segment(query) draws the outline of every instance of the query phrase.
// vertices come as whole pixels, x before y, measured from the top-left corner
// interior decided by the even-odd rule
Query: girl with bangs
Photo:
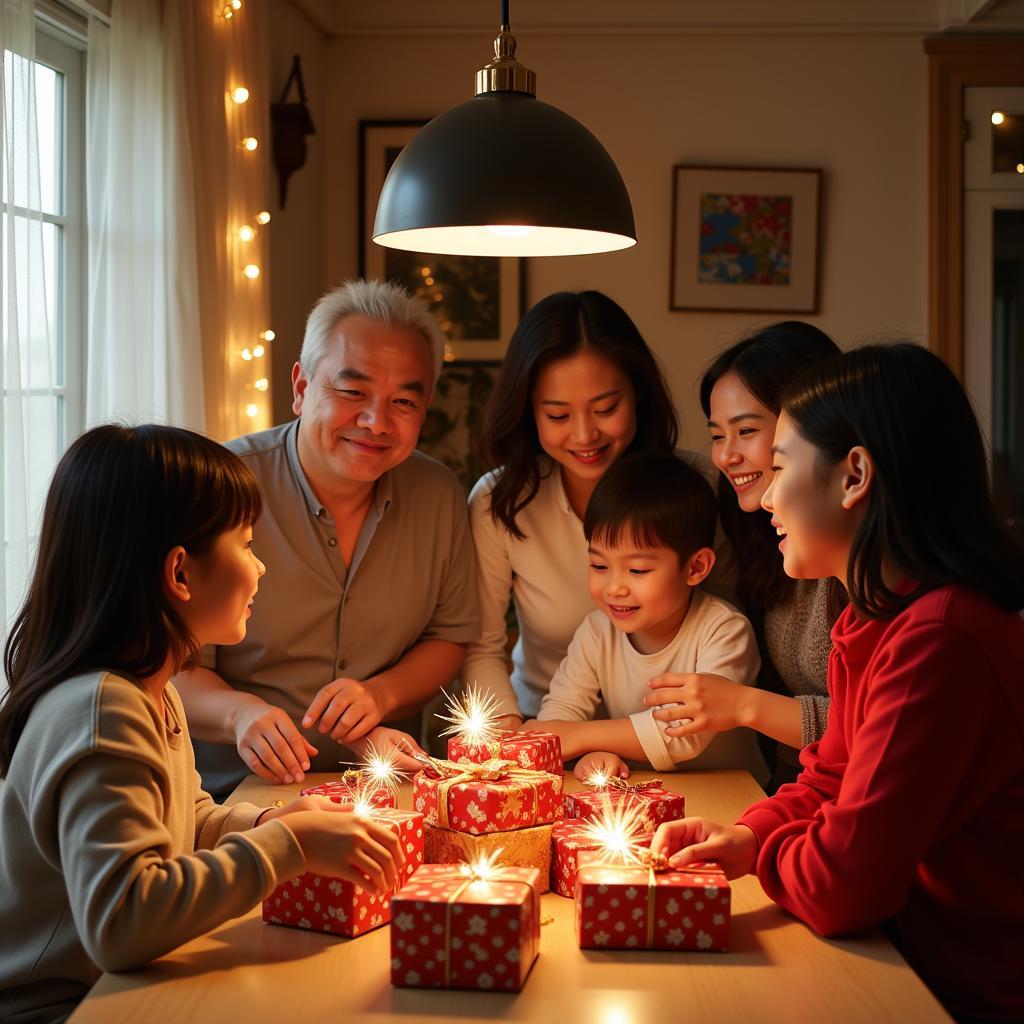
[[[961,1021],[1024,1020],[1024,883],[1024,687],[1020,676],[1024,658],[1024,555],[998,516],[990,494],[984,443],[970,403],[953,374],[936,356],[914,344],[857,349],[808,371],[787,391],[774,440],[774,477],[762,500],[776,529],[787,575],[796,579],[838,578],[850,600],[833,629],[827,681],[832,705],[824,736],[803,750],[798,781],[750,808],[734,826],[692,818],[662,826],[653,844],[677,866],[704,860],[718,860],[732,878],[755,870],[768,895],[824,935],[846,934],[881,925],[937,997]]]
[[[164,426],[110,426],[94,428],[72,443],[55,470],[44,512],[36,566],[27,598],[7,641],[4,664],[9,688],[0,707],[0,1012],[2,1020],[63,1021],[102,972],[136,968],[253,907],[280,883],[307,870],[339,876],[381,893],[394,885],[403,854],[392,832],[324,799],[301,798],[281,808],[262,809],[246,803],[221,808],[200,787],[182,705],[170,677],[194,661],[202,644],[240,642],[264,568],[252,550],[252,528],[262,505],[254,477],[236,456],[199,434]]]

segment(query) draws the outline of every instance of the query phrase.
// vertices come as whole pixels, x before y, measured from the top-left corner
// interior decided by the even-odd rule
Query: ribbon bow
[[[625,779],[615,776],[605,779],[602,783],[588,782],[590,786],[598,791],[613,789],[629,794],[643,794],[655,789],[663,789],[663,779],[657,778],[633,784],[628,783]]]

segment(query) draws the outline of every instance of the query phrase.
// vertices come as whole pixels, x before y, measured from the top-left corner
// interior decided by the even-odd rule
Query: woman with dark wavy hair
[[[845,602],[840,589],[832,580],[789,580],[784,572],[769,514],[761,508],[761,498],[771,481],[772,441],[784,391],[802,371],[841,352],[834,342],[818,328],[797,320],[768,325],[724,350],[705,371],[700,383],[700,402],[709,427],[712,461],[719,471],[718,488],[719,516],[738,563],[738,597],[754,625],[763,659],[758,687],[740,687],[722,676],[665,674],[653,680],[648,705],[685,705],[689,723],[667,726],[667,736],[687,736],[748,726],[763,735],[766,757],[774,765],[770,791],[797,777],[799,750],[824,734],[829,702],[825,681],[831,628]],[[668,706],[654,716],[669,724],[681,717]]]
[[[27,598],[7,642],[4,665],[9,685],[0,712],[0,1020],[63,1021],[101,973],[138,967],[253,907],[280,883],[307,870],[347,878],[380,893],[394,885],[403,854],[392,832],[322,798],[304,797],[280,808],[220,807],[200,788],[184,711],[170,676],[195,661],[202,644],[241,641],[264,568],[252,550],[252,527],[262,508],[255,477],[236,455],[201,435],[169,426],[105,426],[78,437],[60,460],[46,499],[36,566]]]
[[[588,557],[582,522],[589,497],[606,470],[627,451],[673,452],[679,434],[675,411],[659,364],[629,316],[618,304],[598,291],[558,292],[538,302],[524,317],[513,334],[485,418],[481,447],[489,464],[498,468],[479,479],[470,496],[470,520],[478,558],[482,627],[481,638],[469,646],[462,679],[498,697],[507,726],[534,716],[579,624],[593,610],[588,589]],[[512,599],[519,632],[510,676],[506,663],[506,612]],[[715,473],[705,457],[683,451],[680,457],[697,464],[711,481]],[[721,559],[710,587],[731,595]]]
[[[771,514],[787,575],[795,579],[839,579],[850,598],[835,627],[827,677],[832,706],[823,739],[803,751],[799,780],[748,809],[735,826],[691,818],[661,827],[652,845],[677,867],[700,860],[718,860],[731,878],[754,871],[770,897],[824,935],[849,934],[882,925],[914,969],[957,1019],[971,1022],[1024,1020],[1024,886],[1020,877],[1024,858],[1024,627],[1024,550],[1014,541],[995,508],[988,481],[986,449],[971,404],[951,370],[938,357],[916,344],[860,348],[821,364],[797,380],[786,394],[773,445],[773,479],[761,502]]]

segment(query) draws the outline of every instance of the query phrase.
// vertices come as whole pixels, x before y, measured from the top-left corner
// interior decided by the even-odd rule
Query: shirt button
[[[347,666],[347,660],[343,659],[339,662],[339,669],[344,670]]]
[[[321,518],[325,514],[325,510],[322,506],[316,510],[316,517]]]
[[[332,537],[328,539],[328,545],[332,547],[334,547],[338,544],[336,538]]]

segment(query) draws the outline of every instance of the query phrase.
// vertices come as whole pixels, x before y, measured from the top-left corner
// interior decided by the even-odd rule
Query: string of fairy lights
[[[259,332],[257,338],[237,351],[237,355],[249,372],[245,392],[267,393],[270,385],[267,374],[268,358],[268,345],[275,339],[275,332],[268,328]],[[242,222],[232,228],[232,233],[241,245],[241,274],[252,282],[260,277],[262,270],[258,262],[247,257],[245,247],[256,239],[260,230],[272,221],[270,212],[264,209],[255,213],[249,222]],[[235,108],[242,108],[250,100],[250,91],[244,84],[228,83],[229,104]],[[229,22],[242,12],[243,0],[228,0],[220,10],[220,16],[225,22]],[[259,140],[255,135],[247,134],[240,138],[238,145],[243,157],[259,150]],[[251,399],[258,396],[252,396],[245,402],[244,413],[251,420],[259,416],[262,404]]]

